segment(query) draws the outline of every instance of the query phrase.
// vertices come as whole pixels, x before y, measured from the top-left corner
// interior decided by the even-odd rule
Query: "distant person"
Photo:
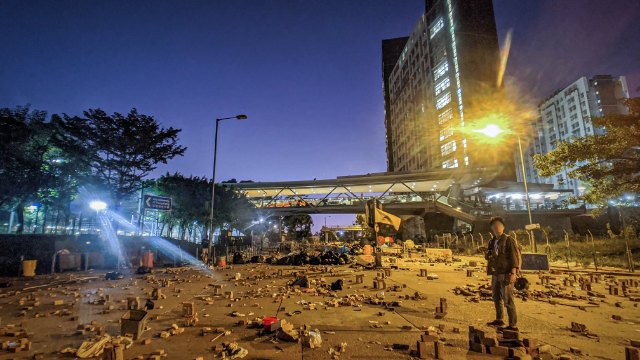
[[[517,316],[514,298],[514,285],[521,263],[520,250],[516,241],[511,237],[504,233],[505,226],[504,221],[501,217],[493,217],[489,223],[493,236],[489,243],[484,257],[488,261],[487,274],[492,276],[492,287],[493,299],[496,311],[496,319],[486,324],[488,325],[501,327],[505,324],[503,320],[504,313],[503,306],[506,307],[509,320],[509,326],[504,329],[517,331]]]

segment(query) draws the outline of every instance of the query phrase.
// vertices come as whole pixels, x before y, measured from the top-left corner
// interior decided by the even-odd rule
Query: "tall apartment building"
[[[574,169],[565,169],[549,178],[539,177],[537,171],[533,165],[533,154],[545,154],[557,148],[556,143],[560,141],[571,141],[571,137],[577,137],[596,134],[605,130],[593,126],[591,119],[595,117],[611,114],[623,114],[628,113],[628,108],[623,104],[624,100],[630,98],[625,76],[615,78],[610,75],[597,75],[590,79],[582,77],[570,85],[563,89],[558,90],[541,102],[538,108],[539,116],[531,128],[529,145],[523,151],[526,175],[529,182],[554,184],[556,188],[573,190],[574,194],[579,195],[584,189],[578,179],[568,179],[567,173]],[[514,158],[517,165],[516,170],[517,181],[523,182],[522,167],[519,152],[515,151]]]
[[[385,134],[386,148],[388,149],[393,148],[393,127],[390,126],[391,116],[389,88],[389,79],[397,61],[400,57],[409,37],[399,37],[401,38],[387,39],[382,41],[382,63],[383,85],[383,92],[385,107]],[[387,171],[394,171],[395,167],[393,152],[387,150]]]
[[[474,163],[473,152],[467,153],[467,140],[462,132],[453,130],[465,126],[465,108],[469,107],[474,93],[484,86],[495,86],[499,63],[499,49],[492,0],[426,0],[426,11],[419,19],[400,54],[385,84],[385,124],[387,131],[387,150],[389,171],[410,171],[468,166],[482,166]]]

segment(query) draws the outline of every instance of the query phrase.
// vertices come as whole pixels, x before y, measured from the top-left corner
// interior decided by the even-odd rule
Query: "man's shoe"
[[[504,321],[500,320],[493,320],[495,321],[488,322],[487,325],[490,326],[503,326],[505,324]]]

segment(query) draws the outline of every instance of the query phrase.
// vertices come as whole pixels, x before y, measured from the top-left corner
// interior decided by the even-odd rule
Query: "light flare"
[[[473,132],[485,134],[483,135],[493,138],[497,137],[499,135],[504,132],[498,125],[494,124],[487,124],[484,128],[475,130],[472,130]]]
[[[167,240],[160,237],[152,236],[142,238],[149,243],[150,247],[158,249],[159,252],[178,261],[184,262],[190,265],[198,267],[208,275],[217,279],[218,280],[224,280],[216,272],[212,270],[201,261],[192,255]]]
[[[497,81],[497,87],[500,88],[503,82],[505,70],[506,70],[507,60],[509,55],[511,43],[513,29],[509,29],[506,35],[502,48],[500,52],[500,64],[498,72]]]

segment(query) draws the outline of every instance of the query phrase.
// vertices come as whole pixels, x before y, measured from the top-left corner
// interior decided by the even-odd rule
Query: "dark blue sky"
[[[33,107],[55,113],[80,114],[84,109],[99,107],[108,112],[126,112],[132,107],[155,117],[165,125],[182,128],[181,142],[188,147],[186,154],[158,170],[210,176],[214,118],[246,112],[249,120],[222,122],[219,146],[218,179],[278,180],[324,178],[386,170],[381,79],[381,39],[408,35],[424,10],[424,0],[211,1],[38,1],[4,0],[0,2],[0,107],[29,104]],[[513,44],[506,74],[525,84],[533,97],[540,97],[583,76],[602,73],[628,76],[629,87],[635,90],[640,84],[640,4],[634,0],[582,0],[566,1],[544,0],[493,0],[500,39],[513,27]]]

